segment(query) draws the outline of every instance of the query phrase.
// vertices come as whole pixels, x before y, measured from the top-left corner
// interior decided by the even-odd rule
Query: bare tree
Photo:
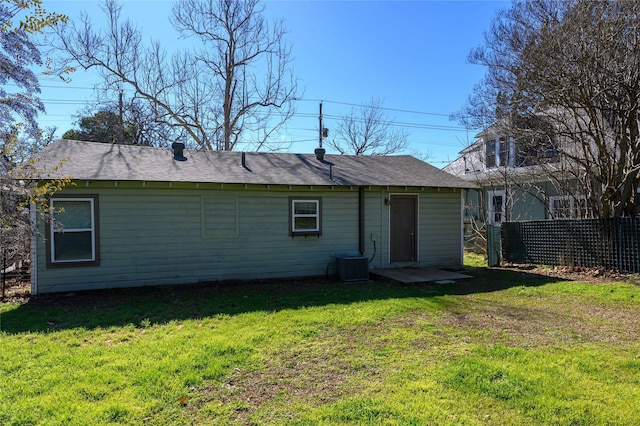
[[[114,0],[105,0],[103,7],[109,23],[107,29],[95,30],[89,16],[83,15],[79,24],[59,28],[53,45],[67,54],[68,60],[85,68],[99,68],[106,79],[125,85],[138,99],[146,102],[155,122],[173,131],[175,137],[187,137],[193,146],[209,150],[218,149],[233,150],[239,142],[251,144],[258,150],[268,142],[269,136],[293,114],[292,104],[297,88],[291,69],[290,51],[284,40],[285,31],[281,23],[269,25],[262,15],[264,9],[257,0],[243,2],[227,0],[181,0],[174,5],[171,21],[180,35],[194,39],[193,47],[171,55],[156,41],[147,46],[143,45],[141,31],[129,21],[121,19],[121,6]]]
[[[494,125],[502,126],[505,134],[516,136],[531,133],[532,127],[526,125],[526,118],[544,117],[557,140],[554,148],[559,158],[539,165],[558,183],[564,182],[582,188],[588,199],[588,207],[594,217],[635,215],[640,166],[640,20],[640,3],[634,0],[607,1],[595,2],[587,0],[526,0],[514,3],[510,9],[500,12],[485,35],[485,45],[471,52],[470,62],[488,67],[485,79],[475,88],[466,107],[459,116],[472,127]]]
[[[240,1],[228,0],[182,0],[173,7],[172,22],[182,35],[199,37],[204,47],[196,53],[197,61],[217,77],[216,86],[217,92],[222,94],[223,127],[222,132],[224,150],[232,150],[244,129],[256,132],[266,128],[272,117],[270,113],[273,108],[280,109],[295,98],[296,83],[289,71],[291,52],[284,39],[285,31],[282,23],[278,22],[270,26],[262,16],[264,9],[257,0]],[[289,118],[292,111],[288,110],[276,120],[280,125],[283,119]],[[249,69],[257,66],[260,71],[253,74]]]
[[[388,155],[407,149],[409,133],[403,128],[397,128],[392,120],[388,119],[383,109],[381,99],[372,99],[369,103],[358,110],[352,109],[350,113],[342,118],[338,125],[336,135],[328,144],[342,154],[365,155]]]

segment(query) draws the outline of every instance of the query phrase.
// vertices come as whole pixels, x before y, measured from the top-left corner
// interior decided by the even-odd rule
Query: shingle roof
[[[415,158],[411,156],[364,156],[326,155],[324,161],[319,161],[314,154],[259,153],[245,152],[245,168],[242,164],[242,152],[184,150],[186,161],[175,161],[172,149],[65,140],[57,140],[36,155],[36,170],[45,170],[37,176],[42,179],[66,177],[79,180],[126,181],[199,182],[288,185],[418,186],[452,188],[468,188],[474,185]]]

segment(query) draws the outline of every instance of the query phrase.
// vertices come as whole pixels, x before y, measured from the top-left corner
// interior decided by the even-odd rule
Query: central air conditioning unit
[[[340,280],[346,282],[361,281],[365,281],[369,280],[369,261],[367,257],[356,255],[340,255],[336,257],[337,261],[337,272]]]

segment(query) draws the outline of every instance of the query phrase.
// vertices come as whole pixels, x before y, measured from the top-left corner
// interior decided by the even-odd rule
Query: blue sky
[[[282,145],[288,152],[312,152],[318,143],[318,103],[323,100],[324,124],[331,133],[337,126],[338,118],[374,98],[382,98],[388,119],[408,127],[410,146],[406,153],[421,155],[430,153],[428,161],[441,168],[472,140],[474,132],[463,129],[459,123],[449,120],[449,115],[462,107],[473,87],[483,76],[484,68],[466,62],[469,51],[483,43],[482,33],[487,30],[497,10],[509,7],[510,2],[500,1],[265,1],[267,17],[282,19],[288,31],[287,40],[293,46],[294,68],[304,98],[296,103],[297,113],[280,136]],[[92,99],[92,85],[99,80],[94,74],[77,71],[69,84],[43,78],[42,96],[48,113],[41,116],[41,126],[57,126],[56,137],[74,126],[74,115]],[[147,39],[157,38],[170,47],[177,39],[168,22],[172,2],[156,0],[123,1],[123,15],[138,24]],[[98,24],[102,16],[97,1],[44,1],[46,9],[68,14],[72,20],[84,9]]]

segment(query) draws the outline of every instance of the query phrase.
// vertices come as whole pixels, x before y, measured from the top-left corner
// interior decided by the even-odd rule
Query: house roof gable
[[[67,140],[57,140],[36,155],[36,169],[45,171],[38,174],[41,179],[65,177],[78,180],[121,181],[205,182],[222,183],[292,185],[415,186],[453,188],[469,188],[475,185],[408,155],[392,156],[366,156],[326,155],[323,161],[318,160],[314,154],[301,154],[211,151],[185,150],[186,161],[175,161],[172,149]]]

